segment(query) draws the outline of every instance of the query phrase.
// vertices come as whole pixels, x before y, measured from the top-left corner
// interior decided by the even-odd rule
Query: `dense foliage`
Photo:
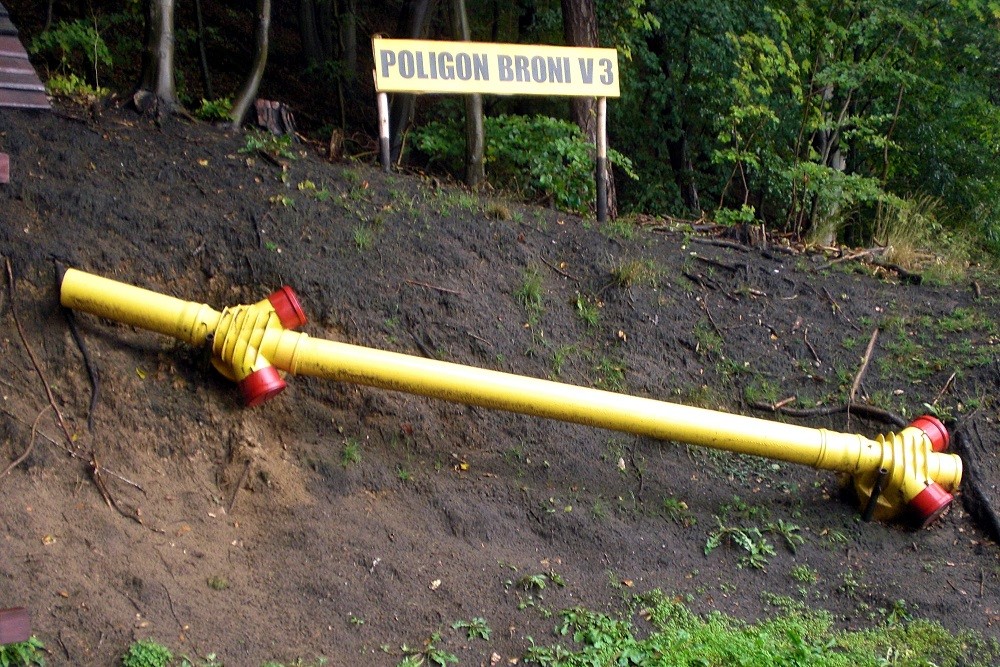
[[[911,215],[917,200],[933,199],[937,220],[960,232],[971,229],[1000,251],[1000,168],[997,137],[998,7],[978,0],[952,2],[862,0],[806,2],[801,0],[701,3],[688,0],[635,0],[639,13],[607,13],[606,39],[626,45],[632,57],[624,59],[623,84],[626,88],[613,122],[617,146],[635,160],[643,185],[628,198],[630,206],[651,212],[710,211],[749,205],[773,227],[824,238],[871,242],[878,232]],[[650,130],[661,140],[649,145]],[[695,185],[700,198],[690,196]]]

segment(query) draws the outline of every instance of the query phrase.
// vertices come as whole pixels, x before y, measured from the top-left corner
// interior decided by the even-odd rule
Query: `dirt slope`
[[[171,119],[159,125],[113,109],[96,116],[61,105],[56,114],[0,111],[0,149],[11,154],[12,183],[0,188],[0,251],[12,264],[17,286],[0,296],[0,470],[31,446],[27,459],[0,480],[0,606],[27,606],[54,665],[113,665],[132,640],[151,636],[190,656],[214,652],[229,666],[327,656],[333,664],[396,665],[402,644],[417,645],[439,631],[442,645],[470,666],[519,657],[533,638],[547,638],[555,622],[542,613],[577,604],[616,610],[628,593],[656,588],[690,597],[692,607],[754,618],[771,610],[761,592],[789,595],[830,610],[847,627],[866,627],[899,610],[996,637],[1000,614],[998,549],[958,503],[928,531],[863,522],[831,473],[312,378],[290,378],[286,393],[256,410],[242,407],[234,386],[214,372],[202,352],[142,331],[83,315],[75,320],[99,374],[100,391],[88,430],[91,387],[80,351],[58,306],[52,260],[213,306],[255,302],[282,284],[294,285],[309,316],[308,335],[707,407],[753,413],[747,402],[798,397],[797,407],[844,401],[873,329],[882,328],[857,399],[913,417],[930,404],[973,430],[986,475],[997,438],[997,281],[980,277],[974,285],[918,286],[825,257],[709,244],[680,230],[598,226],[554,211],[476,197],[410,176],[386,176],[364,164],[328,164],[306,145],[284,170],[258,155],[242,154],[243,136]],[[762,528],[776,551],[763,569],[740,566],[736,547],[702,553],[717,516],[728,525]],[[875,436],[892,426],[841,413],[795,422]],[[74,442],[68,447],[14,321],[15,312]],[[555,571],[566,583],[532,595],[516,586],[521,576]],[[451,623],[483,616],[494,630],[491,641],[468,641]],[[793,551],[767,526],[795,524],[804,542]],[[93,479],[92,460],[116,507],[109,507]],[[803,565],[816,572],[815,583],[795,578]],[[541,306],[525,308],[535,282]]]

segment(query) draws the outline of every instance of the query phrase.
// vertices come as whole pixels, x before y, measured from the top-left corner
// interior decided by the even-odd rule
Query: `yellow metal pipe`
[[[294,293],[286,287],[258,303],[214,311],[210,306],[184,301],[70,269],[62,279],[62,303],[66,306],[178,338],[192,344],[211,346],[214,364],[226,376],[239,382],[247,402],[252,405],[270,399],[286,386],[275,369],[553,419],[766,457],[852,475],[859,497],[874,518],[891,519],[907,507],[915,508],[922,521],[930,521],[947,506],[962,477],[960,457],[935,451],[946,433],[934,418],[924,418],[897,434],[880,435],[876,439],[781,423],[543,380],[314,338],[290,329],[306,322]]]

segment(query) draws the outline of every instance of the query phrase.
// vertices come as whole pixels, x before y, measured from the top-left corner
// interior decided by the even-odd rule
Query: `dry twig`
[[[850,407],[853,403],[860,385],[870,363],[875,344],[877,340],[879,332],[879,328],[875,328],[871,336],[862,359],[862,363],[855,377],[851,387],[848,400],[847,420],[848,428],[850,425],[850,418],[851,414]]]
[[[33,449],[37,433],[38,424],[48,407],[41,410],[32,425],[31,437],[28,445],[22,454],[5,468],[0,474],[1,479],[26,459],[30,454]]]
[[[418,281],[407,279],[404,283],[429,289],[444,293],[463,296],[462,292],[443,287],[430,284]]]
[[[68,445],[72,446],[74,440],[68,428],[56,403],[50,387],[34,353],[28,342],[26,335],[20,323],[17,313],[14,296],[15,283],[11,264],[9,258],[5,258],[5,262],[8,281],[8,293],[11,314],[23,345],[44,387],[49,403],[57,416],[57,420],[66,438]]]

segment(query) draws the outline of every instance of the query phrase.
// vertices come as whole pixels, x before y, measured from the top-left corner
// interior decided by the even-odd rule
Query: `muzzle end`
[[[934,522],[949,505],[955,497],[936,482],[930,484],[906,504],[921,529]]]
[[[238,383],[245,403],[250,408],[266,402],[275,397],[285,389],[286,384],[277,371],[273,366],[268,366],[255,371]]]
[[[949,445],[950,439],[949,433],[941,421],[932,415],[924,415],[914,420],[909,426],[914,427],[924,432],[930,440],[933,452],[943,452],[947,450]]]
[[[283,327],[290,330],[303,325],[308,321],[295,292],[292,288],[286,285],[277,290],[268,296],[268,300],[276,312]]]

